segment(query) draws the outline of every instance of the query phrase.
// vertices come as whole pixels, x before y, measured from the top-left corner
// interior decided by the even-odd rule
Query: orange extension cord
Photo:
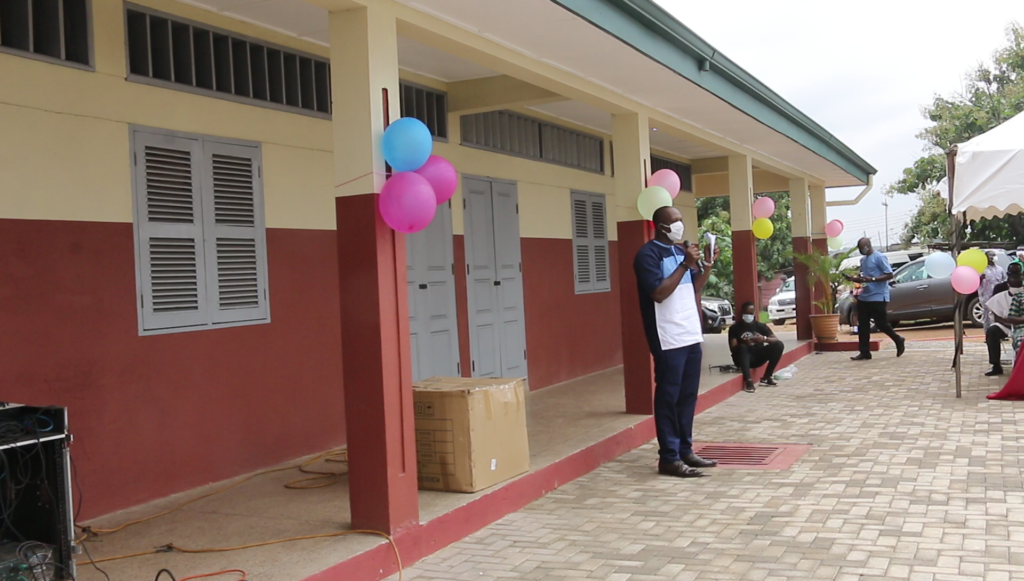
[[[326,487],[339,481],[343,473],[308,469],[309,466],[322,460],[328,462],[347,463],[347,450],[341,449],[326,452],[298,465],[270,469],[252,474],[234,483],[206,494],[191,499],[163,512],[127,522],[116,527],[107,529],[76,526],[85,533],[75,541],[79,543],[85,541],[91,537],[115,533],[135,525],[168,515],[194,502],[223,493],[257,477],[273,473],[296,469],[311,476],[286,483],[285,487],[291,489],[310,489]],[[386,533],[370,530],[354,530],[340,532],[301,536],[287,538],[229,547],[190,549],[169,544],[153,550],[92,560],[81,565],[91,565],[168,552],[176,552],[190,554],[227,552],[303,540],[338,537],[355,534],[364,534],[381,536],[389,542],[394,552],[398,566],[399,581],[401,581],[403,569],[398,548],[394,540]],[[183,578],[178,581],[183,581],[233,572],[241,573],[244,581],[245,571],[234,569],[216,573],[206,574]]]

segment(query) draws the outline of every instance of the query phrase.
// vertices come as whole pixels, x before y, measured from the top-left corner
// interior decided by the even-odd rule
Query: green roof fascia
[[[718,97],[749,116],[789,138],[836,165],[863,183],[877,170],[855,152],[810,118],[702,39],[652,0],[551,0]],[[709,67],[707,71],[700,70],[706,60]]]

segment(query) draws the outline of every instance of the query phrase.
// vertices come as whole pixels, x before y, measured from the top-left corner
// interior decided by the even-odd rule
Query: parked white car
[[[777,290],[775,295],[769,300],[768,307],[769,318],[774,325],[782,325],[785,321],[796,317],[796,302],[795,279],[791,277],[786,280]]]

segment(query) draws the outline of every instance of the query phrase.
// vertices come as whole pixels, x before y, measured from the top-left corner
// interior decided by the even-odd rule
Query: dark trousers
[[[734,364],[741,369],[745,381],[751,381],[751,369],[767,364],[767,367],[763,376],[769,378],[773,376],[784,352],[784,344],[779,341],[751,346],[739,343],[732,354]]]
[[[656,386],[654,397],[654,416],[659,447],[659,457],[662,462],[674,462],[692,453],[692,442],[693,423],[699,388],[702,360],[702,347],[700,343],[690,346],[663,351],[654,357]]]
[[[904,340],[894,330],[887,318],[887,301],[869,301],[857,300],[858,313],[859,351],[865,357],[871,357],[870,346],[871,327],[873,322],[876,327],[896,343]]]
[[[1001,343],[1009,337],[1003,329],[996,325],[990,325],[986,331],[986,344],[988,348],[989,358],[989,363],[994,367],[1001,367]]]

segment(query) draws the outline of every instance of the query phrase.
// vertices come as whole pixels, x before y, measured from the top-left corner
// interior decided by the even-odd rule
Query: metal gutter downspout
[[[869,174],[868,177],[867,183],[863,190],[859,193],[857,197],[851,200],[830,201],[826,202],[826,207],[849,206],[857,205],[873,188],[873,182],[874,174]]]

